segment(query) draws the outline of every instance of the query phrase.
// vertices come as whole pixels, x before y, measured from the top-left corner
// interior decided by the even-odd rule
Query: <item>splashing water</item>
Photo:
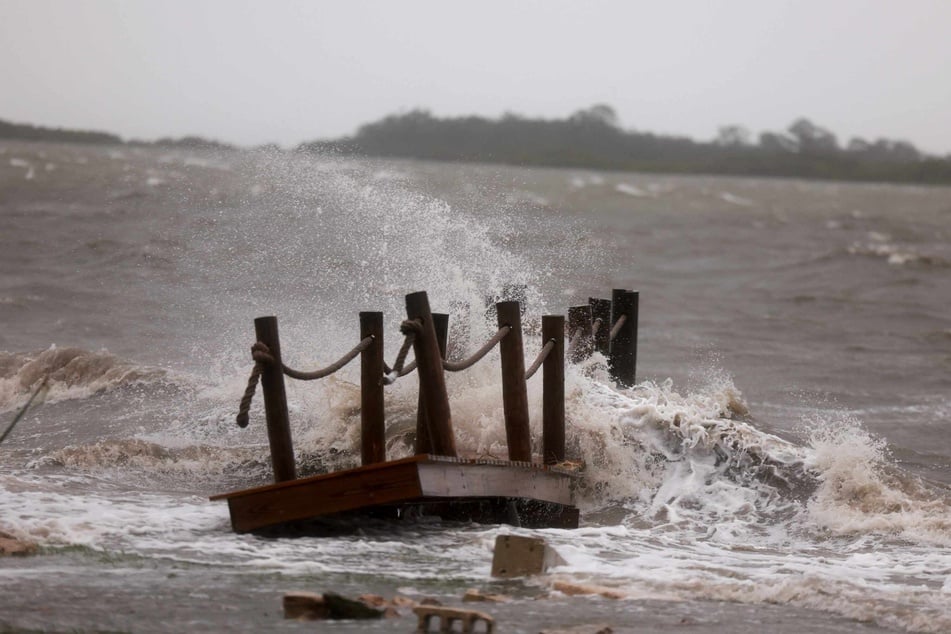
[[[78,587],[103,582],[102,571],[137,568],[147,585],[167,587],[179,568],[207,573],[210,592],[252,579],[272,590],[292,582],[357,588],[377,580],[386,590],[486,584],[493,539],[505,529],[425,523],[396,528],[369,525],[346,537],[265,540],[230,532],[226,508],[206,501],[208,494],[265,483],[271,473],[260,399],[252,407],[250,428],[240,431],[232,420],[250,368],[251,319],[264,313],[280,316],[285,362],[303,369],[322,366],[356,344],[358,310],[384,310],[388,361],[396,355],[403,294],[427,289],[435,310],[452,313],[453,355],[464,357],[496,330],[485,303],[511,284],[526,288],[526,357],[533,358],[541,344],[537,317],[567,301],[584,301],[588,289],[628,283],[619,273],[601,271],[605,238],[572,233],[576,226],[555,216],[561,193],[544,179],[561,182],[567,196],[606,194],[606,204],[668,205],[701,186],[685,180],[664,196],[615,196],[616,186],[577,186],[571,174],[545,173],[542,185],[503,187],[491,179],[452,187],[455,200],[428,191],[428,179],[448,168],[411,164],[388,165],[281,154],[244,154],[221,160],[130,153],[119,158],[64,160],[44,178],[71,178],[72,169],[114,169],[113,202],[103,202],[106,226],[120,225],[121,212],[159,223],[148,245],[130,234],[88,241],[95,256],[75,264],[76,313],[95,310],[97,302],[135,325],[106,329],[117,338],[107,346],[143,354],[111,353],[79,327],[67,332],[66,346],[35,345],[32,352],[0,352],[0,414],[19,408],[42,377],[50,375],[50,395],[0,450],[0,531],[39,542],[44,550],[34,578],[0,575],[41,595],[57,578],[39,569],[49,560]],[[568,563],[524,585],[521,591],[554,592],[554,610],[585,611],[557,589],[580,584],[606,588],[625,599],[697,603],[696,615],[718,601],[819,610],[889,627],[935,632],[951,629],[947,600],[951,567],[951,510],[947,491],[905,471],[881,439],[845,412],[811,419],[799,430],[766,432],[776,428],[716,364],[704,363],[687,387],[661,375],[620,390],[608,378],[605,359],[598,354],[566,371],[567,454],[584,465],[577,492],[584,525],[577,531],[520,531],[546,537]],[[358,464],[359,381],[356,364],[323,381],[287,384],[297,463],[304,475]],[[469,371],[446,375],[457,443],[464,455],[506,456],[498,355],[495,351]],[[418,396],[414,375],[386,388],[388,457],[411,454]],[[101,299],[103,260],[145,288]],[[541,438],[541,380],[528,382],[533,439]],[[734,213],[751,215],[772,193],[744,184],[742,202]],[[533,202],[532,230],[510,189],[544,192],[545,206]],[[16,291],[11,310],[45,310],[41,294]],[[77,233],[97,219],[65,209],[58,220]],[[121,165],[128,165],[136,184],[159,178],[163,184],[130,193]],[[658,224],[652,237],[660,241],[669,227],[632,207],[624,215]],[[935,267],[891,267],[926,275]],[[803,258],[804,266],[826,265],[827,259]],[[15,617],[0,607],[0,626]],[[613,181],[614,175],[595,176],[590,183]],[[99,627],[98,615],[79,624]]]

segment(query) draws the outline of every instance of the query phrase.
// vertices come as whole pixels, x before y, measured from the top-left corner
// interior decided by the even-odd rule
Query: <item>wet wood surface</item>
[[[572,473],[531,463],[488,460],[473,460],[426,455],[413,457],[217,495],[211,500],[228,500],[233,530],[240,532],[248,532],[298,521],[352,511],[367,511],[399,505],[419,505],[435,501],[461,502],[492,499],[524,500],[558,506],[550,515],[562,518],[576,515],[562,513],[561,507],[572,507],[572,482],[577,476]]]

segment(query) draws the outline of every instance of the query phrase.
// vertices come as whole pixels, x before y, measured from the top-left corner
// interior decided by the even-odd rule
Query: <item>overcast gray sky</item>
[[[711,139],[721,124],[743,124],[754,132],[784,129],[800,115],[835,132],[844,143],[850,136],[902,138],[932,153],[951,153],[951,0],[760,0],[494,1],[401,1],[81,0],[0,0],[0,118],[45,125],[100,129],[139,139],[196,134],[247,145],[275,141],[285,145],[351,133],[361,124],[395,112],[424,106],[437,115],[477,114],[496,117],[506,111],[554,119],[599,102],[614,106],[624,128]]]

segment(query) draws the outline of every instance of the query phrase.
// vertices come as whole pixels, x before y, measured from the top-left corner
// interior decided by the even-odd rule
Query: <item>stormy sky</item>
[[[722,124],[742,124],[754,132],[783,130],[800,115],[835,132],[843,143],[853,136],[905,139],[931,153],[951,153],[951,2],[944,0],[757,0],[495,1],[466,2],[406,0],[394,1],[88,0],[0,0],[0,118],[36,124],[107,130],[132,139],[195,134],[246,145],[270,142],[293,145],[306,140],[338,137],[385,115],[423,106],[439,116],[474,114],[495,117],[507,112],[557,119],[598,102],[613,105],[624,128],[712,139]]]

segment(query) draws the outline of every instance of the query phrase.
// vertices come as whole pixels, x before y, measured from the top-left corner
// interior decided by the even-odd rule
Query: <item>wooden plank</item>
[[[431,502],[461,502],[494,499],[499,500],[521,500],[542,507],[551,504],[569,507],[572,503],[571,483],[576,476],[539,465],[490,460],[477,460],[419,455],[404,459],[214,496],[213,500],[227,499],[234,531],[245,532],[328,515],[353,511],[372,511],[394,505],[410,505]],[[561,526],[563,521],[555,521],[551,509],[541,509],[536,525],[546,525],[550,520]]]
[[[379,470],[386,470],[398,465],[430,460],[432,456],[422,455],[417,455],[402,459],[369,465],[346,470],[302,478],[292,481],[272,484],[215,495],[208,498],[213,501],[248,495],[253,495],[268,491],[273,491],[296,487],[304,487],[330,479],[346,476],[358,472],[369,472]]]
[[[384,469],[358,470],[337,473],[308,483],[236,495],[228,498],[233,530],[239,532],[245,532],[279,524],[372,506],[412,500],[420,496],[421,492],[416,463],[404,462]]]
[[[419,479],[423,496],[429,497],[499,497],[532,499],[566,505],[572,505],[572,495],[569,476],[545,470],[495,466],[486,464],[456,464],[432,461],[419,464]]]

